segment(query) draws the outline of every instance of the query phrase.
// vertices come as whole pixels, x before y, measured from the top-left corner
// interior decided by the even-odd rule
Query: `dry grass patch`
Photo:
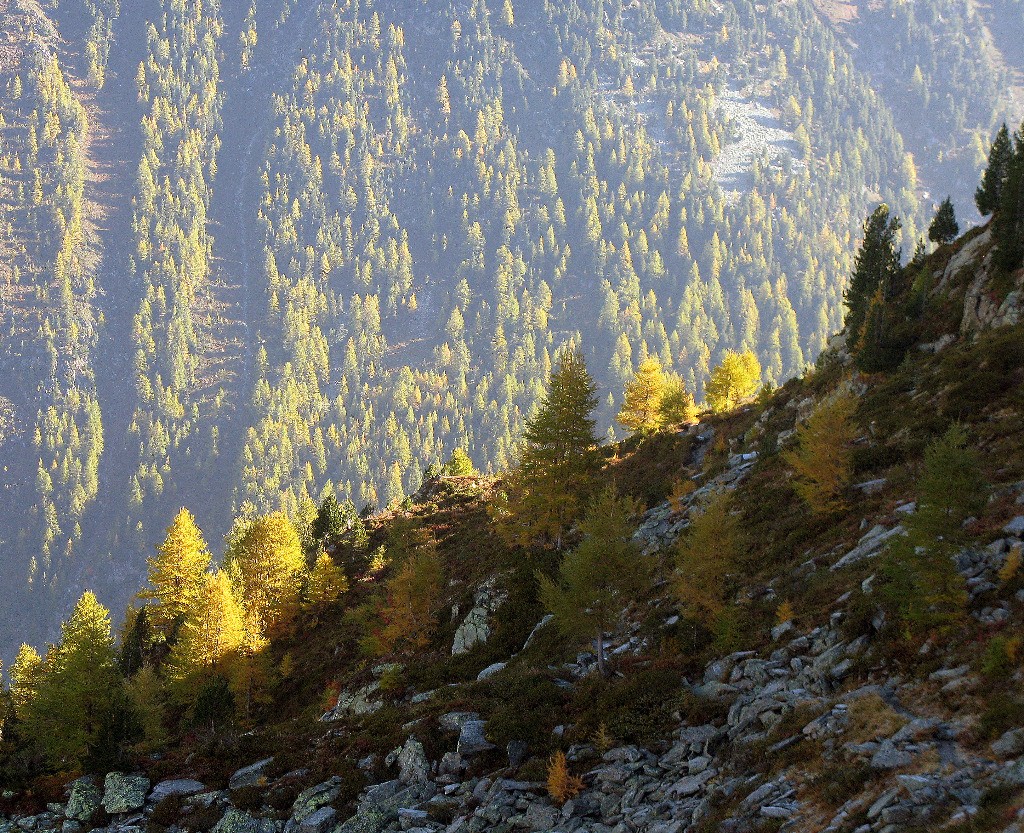
[[[849,726],[847,734],[851,741],[860,743],[890,736],[908,723],[907,719],[899,714],[877,694],[868,694],[853,701],[849,706]]]

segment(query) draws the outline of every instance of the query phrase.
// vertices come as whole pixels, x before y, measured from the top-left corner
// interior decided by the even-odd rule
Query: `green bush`
[[[502,749],[512,740],[525,741],[534,754],[545,754],[550,750],[553,728],[564,721],[565,690],[559,687],[547,674],[530,670],[520,671],[510,669],[480,685],[486,686],[482,691],[487,701],[487,738]]]
[[[682,671],[680,666],[672,663],[656,665],[630,674],[623,679],[607,681],[593,676],[579,684],[573,698],[572,711],[577,714],[574,734],[581,739],[589,738],[603,725],[610,736],[618,743],[654,744],[675,724],[672,714],[678,708],[682,693]]]
[[[1004,692],[997,692],[989,696],[987,706],[978,723],[978,732],[982,741],[989,741],[995,739],[1010,729],[1024,725],[1024,702]]]

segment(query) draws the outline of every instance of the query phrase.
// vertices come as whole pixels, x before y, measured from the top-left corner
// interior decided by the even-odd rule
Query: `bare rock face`
[[[493,580],[481,586],[474,596],[474,605],[456,631],[452,648],[452,656],[465,654],[476,645],[484,643],[489,639],[491,632],[490,618],[504,602],[506,597],[495,589]]]
[[[973,269],[975,274],[966,291],[964,302],[964,311],[961,323],[961,332],[967,334],[1014,325],[1024,319],[1024,269],[1018,270],[1011,278],[1012,290],[1001,298],[993,290],[993,278],[991,262],[991,230],[986,230],[968,243],[950,259],[939,284],[940,288],[965,269]]]

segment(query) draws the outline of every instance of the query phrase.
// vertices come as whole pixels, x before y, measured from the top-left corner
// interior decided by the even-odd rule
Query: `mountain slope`
[[[4,285],[4,403],[19,436],[5,431],[4,577],[14,614],[0,625],[0,652],[10,657],[24,616],[49,635],[86,583],[119,608],[135,585],[168,517],[186,503],[216,545],[246,502],[300,516],[328,485],[357,505],[384,506],[419,487],[423,468],[465,444],[479,467],[493,472],[506,465],[560,346],[578,338],[602,387],[601,432],[611,431],[622,384],[648,352],[681,376],[699,399],[709,370],[729,348],[752,348],[763,361],[766,382],[779,383],[814,360],[839,322],[842,289],[861,219],[880,198],[902,216],[908,252],[925,218],[915,164],[940,152],[900,123],[908,111],[909,62],[880,75],[807,1],[763,7],[746,2],[536,3],[259,2],[252,4],[18,0],[5,20],[11,42],[40,58],[5,65],[6,239],[19,275],[53,272],[54,243],[28,245],[66,189],[83,207],[83,230],[66,239],[77,261],[71,301],[44,298],[42,277]],[[41,90],[42,66],[88,108],[88,131],[65,114],[69,166],[41,184],[42,217],[33,219],[29,119],[62,119]],[[977,174],[965,147],[988,134],[1006,106],[979,94],[969,114],[942,110],[954,180]],[[998,71],[966,54],[928,53],[925,83],[937,98],[961,100],[964,85],[996,86]],[[978,34],[976,21],[943,14],[918,20],[909,30],[915,45]],[[909,54],[898,28],[872,25],[872,42]],[[986,11],[989,29],[1017,11],[1011,1]],[[61,324],[61,303],[90,327]]]
[[[164,726],[172,739],[139,748],[127,763],[146,772],[140,784],[109,775],[103,792],[77,780],[70,805],[61,801],[62,780],[37,779],[33,790],[5,795],[6,812],[22,828],[46,831],[76,812],[85,826],[124,830],[144,822],[162,829],[479,830],[501,827],[541,830],[770,830],[1015,830],[1024,788],[1020,658],[1014,646],[1022,615],[1020,557],[1024,542],[1024,344],[1020,322],[1024,269],[1015,273],[1011,290],[991,273],[991,232],[982,228],[911,267],[932,286],[911,317],[916,338],[897,370],[857,374],[839,343],[815,368],[759,402],[688,427],[607,448],[601,478],[645,508],[634,537],[656,576],[649,589],[627,604],[619,626],[606,636],[614,674],[602,680],[592,650],[558,631],[537,602],[533,570],[551,571],[558,552],[505,545],[488,510],[501,483],[478,476],[432,480],[408,507],[369,518],[364,541],[355,530],[332,541],[333,558],[349,572],[353,585],[339,601],[308,609],[265,648],[252,698],[230,711],[189,712],[204,698],[198,689],[172,695]],[[964,607],[953,621],[920,627],[907,612],[936,589],[926,582],[901,595],[900,540],[927,506],[928,446],[959,422],[985,482],[979,513],[962,525],[955,548],[941,553]],[[695,611],[674,596],[673,549],[714,493],[728,493],[746,543],[722,594],[728,619]],[[801,424],[838,394],[855,397],[853,471],[841,508],[815,515],[794,492],[790,450]],[[444,570],[428,640],[382,651],[375,611],[388,604],[402,566],[422,552],[436,553]],[[546,795],[549,754],[566,750],[571,773],[584,775],[571,801],[559,803]],[[163,783],[147,800],[150,783],[177,776],[199,781]],[[393,566],[370,562],[382,544]],[[201,691],[219,690],[212,672]]]

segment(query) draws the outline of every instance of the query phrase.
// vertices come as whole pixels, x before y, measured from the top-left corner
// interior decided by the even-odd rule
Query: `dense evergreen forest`
[[[133,0],[6,0],[0,49],[0,449],[3,457],[0,575],[12,613],[0,621],[0,655],[34,632],[50,636],[87,579],[116,608],[138,584],[167,519],[186,504],[216,543],[234,517],[280,509],[306,523],[327,491],[361,509],[397,502],[419,486],[424,468],[462,447],[484,472],[506,468],[563,344],[578,343],[599,385],[598,434],[614,436],[625,383],[650,356],[703,401],[709,372],[730,350],[755,352],[766,384],[778,384],[813,362],[842,321],[842,297],[864,218],[882,201],[902,220],[901,243],[908,258],[944,192],[970,194],[999,123],[1022,116],[1020,55],[1011,46],[1022,16],[1021,0],[994,1],[982,11],[961,3],[758,4],[744,0],[468,0],[441,4],[407,0]]]

